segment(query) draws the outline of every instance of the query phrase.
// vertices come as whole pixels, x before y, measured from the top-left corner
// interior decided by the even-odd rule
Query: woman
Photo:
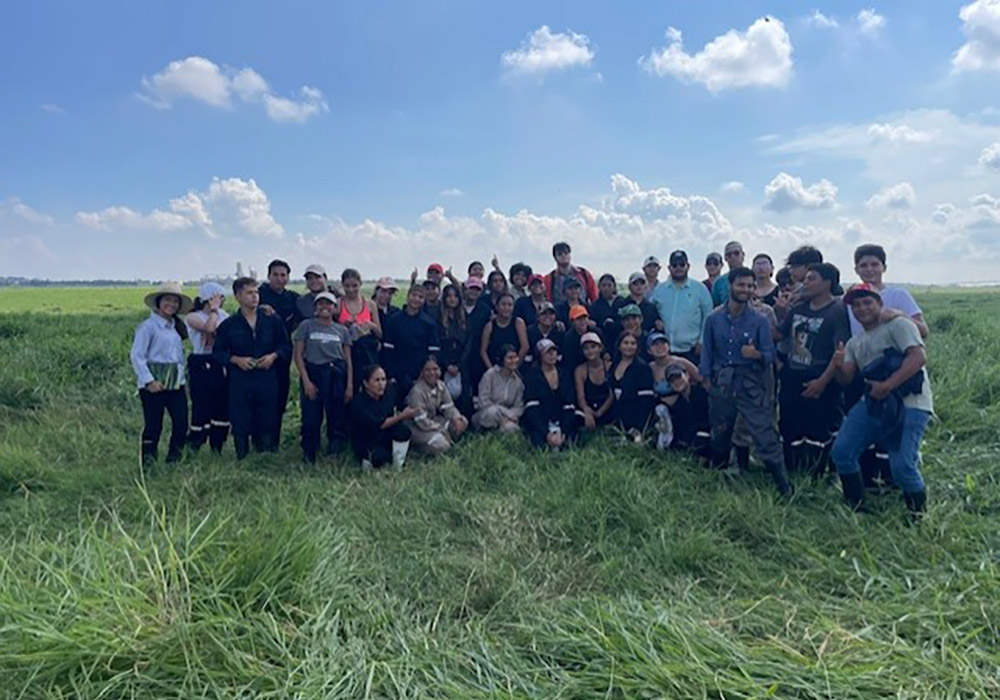
[[[637,443],[642,443],[653,412],[655,400],[652,374],[649,367],[639,356],[638,340],[631,333],[622,332],[618,340],[618,360],[611,369],[610,382],[614,396],[614,407],[613,414],[615,424],[625,432],[627,437]]]
[[[699,383],[695,383],[687,368],[682,363],[673,363],[668,366],[666,373],[672,392],[664,401],[668,409],[672,427],[672,440],[667,444],[671,449],[688,450],[707,462],[710,456],[710,428],[707,391]]]
[[[515,316],[524,320],[527,327],[530,327],[537,322],[537,316],[544,304],[552,304],[547,300],[544,279],[541,275],[530,275],[527,284],[527,294],[515,301]]]
[[[404,422],[414,418],[419,411],[409,407],[397,412],[395,398],[388,389],[387,375],[382,367],[376,364],[367,366],[362,373],[362,390],[349,404],[352,448],[364,468],[381,467],[391,462],[397,468],[403,468],[410,444],[411,432]]]
[[[697,383],[701,381],[697,366],[685,358],[671,354],[668,336],[659,332],[654,332],[647,337],[647,345],[656,403],[654,411],[657,420],[654,426],[656,433],[656,447],[660,450],[668,449],[674,439],[674,429],[669,408],[672,403],[673,389],[667,371],[672,365],[683,366],[693,382]]]
[[[565,333],[556,327],[556,319],[554,307],[550,302],[544,300],[538,312],[536,323],[529,325],[527,331],[529,354],[525,356],[523,368],[525,371],[538,361],[530,352],[532,348],[536,348],[539,341],[543,339],[550,339],[560,348],[563,343]]]
[[[572,384],[565,373],[558,367],[559,348],[551,339],[541,339],[535,348],[538,366],[529,372],[525,381],[525,408],[522,421],[526,434],[533,446],[559,450],[567,449],[576,435],[577,417],[575,410]]]
[[[441,348],[439,359],[444,369],[444,381],[449,393],[463,415],[471,415],[472,395],[469,368],[469,355],[472,347],[471,336],[466,313],[462,303],[462,292],[458,286],[452,284],[445,287],[440,308],[439,329]]]
[[[136,374],[144,421],[141,452],[143,465],[156,461],[158,444],[162,431],[164,411],[170,414],[171,434],[166,461],[170,463],[180,461],[188,430],[188,406],[185,391],[185,366],[183,342],[187,335],[186,326],[178,316],[189,312],[193,307],[193,301],[182,293],[179,283],[167,283],[145,297],[145,303],[151,310],[150,316],[137,327],[130,355],[131,363]]]
[[[772,278],[774,270],[773,261],[769,255],[765,253],[759,253],[753,258],[752,267],[755,277],[755,287],[754,294],[756,299],[758,299],[768,306],[773,307],[777,298],[779,288]]]
[[[334,320],[349,330],[352,349],[352,359],[355,367],[363,367],[377,362],[382,330],[380,315],[377,311],[373,311],[373,305],[361,296],[360,291],[362,282],[360,273],[356,269],[346,268],[340,276],[344,295],[339,301],[339,314]],[[355,380],[354,390],[358,390],[360,383],[360,374]]]
[[[518,348],[519,359],[523,360],[528,351],[527,332],[524,320],[513,316],[514,300],[511,294],[504,291],[496,301],[496,318],[483,328],[480,345],[480,356],[487,371],[492,367],[501,363],[502,359],[501,349],[506,345],[511,345]]]
[[[498,270],[492,270],[487,277],[487,285],[486,296],[493,307],[495,307],[501,296],[508,293],[508,287],[506,278],[502,271]]]
[[[382,277],[377,281],[372,299],[375,303],[380,328],[384,328],[386,319],[401,309],[392,305],[392,301],[393,297],[399,288],[391,277]]]
[[[191,449],[196,452],[208,441],[214,454],[221,453],[229,432],[228,386],[226,368],[212,359],[212,353],[217,327],[229,316],[222,307],[225,297],[225,289],[214,281],[201,284],[198,297],[194,300],[193,311],[187,315],[186,322],[192,345],[192,352],[188,358],[188,379],[191,402],[191,422],[188,443]]]
[[[415,409],[416,413],[409,421],[414,446],[430,455],[440,454],[450,449],[468,427],[468,421],[457,409],[441,379],[441,371],[437,358],[431,354],[423,362],[419,377],[408,394],[407,405]]]
[[[524,410],[524,384],[518,372],[520,357],[517,349],[511,345],[505,345],[501,350],[503,356],[502,364],[492,367],[483,377],[479,385],[478,397],[479,407],[471,421],[476,428],[484,430],[498,429],[505,433],[518,432],[518,422]]]
[[[598,299],[590,305],[590,315],[602,336],[611,338],[619,335],[618,308],[624,301],[618,294],[618,289],[615,277],[610,274],[605,274],[600,277],[598,285]]]
[[[481,261],[472,261],[467,268],[468,277],[474,277],[479,279],[483,279],[485,275],[485,267]]]
[[[578,410],[583,418],[584,430],[593,431],[598,427],[609,424],[612,418],[611,412],[614,400],[603,356],[603,344],[598,334],[591,332],[583,335],[580,341],[584,361],[574,371],[574,383]]]

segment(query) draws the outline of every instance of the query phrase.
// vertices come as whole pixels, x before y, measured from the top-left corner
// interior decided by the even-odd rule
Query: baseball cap
[[[649,334],[646,341],[647,348],[651,348],[653,344],[660,341],[664,341],[669,343],[669,339],[664,333],[658,332],[654,332]]]
[[[226,290],[222,285],[216,282],[204,282],[199,288],[198,296],[201,300],[206,301],[217,295],[222,296],[226,296]]]
[[[470,277],[465,281],[464,286],[467,288],[477,288],[481,290],[484,288],[483,280],[478,277]]]
[[[651,265],[655,265],[659,268],[660,264],[658,257],[654,255],[649,255],[643,263],[643,267]]]
[[[440,288],[440,283],[430,279],[426,279],[420,284],[425,288]]]
[[[856,299],[862,297],[871,297],[876,299],[882,301],[881,295],[877,289],[868,283],[860,283],[852,286],[843,297],[844,303],[850,305]]]
[[[582,287],[582,282],[575,276],[569,276],[565,283],[564,288],[577,287]]]
[[[332,293],[324,291],[319,293],[314,297],[313,301],[314,305],[321,300],[326,300],[334,304],[338,304],[337,299]]]
[[[382,289],[391,290],[395,291],[398,290],[398,286],[392,278],[387,276],[385,276],[378,279],[376,283],[376,289]]]
[[[618,314],[620,318],[625,318],[631,316],[637,316],[642,317],[643,313],[638,305],[633,303],[625,305],[619,309],[619,313]]]
[[[555,307],[551,302],[545,301],[538,305],[537,313],[539,314],[547,312],[555,313]]]
[[[304,276],[308,276],[309,274],[313,274],[324,277],[327,277],[327,273],[324,267],[318,264],[311,264],[306,268],[304,272]]]
[[[433,263],[428,266],[427,271],[428,274],[435,273],[440,274],[444,274],[444,269],[442,265],[438,263]]]
[[[543,354],[550,349],[558,347],[555,342],[548,338],[544,338],[539,340],[536,344],[536,350],[539,356]]]
[[[724,253],[727,254],[731,252],[743,252],[743,247],[741,243],[737,241],[731,241],[726,244],[724,249]]]
[[[574,305],[569,311],[569,319],[572,321],[582,317],[589,317],[589,312],[586,306],[580,305]]]
[[[688,257],[685,251],[681,250],[675,250],[670,254],[669,263],[672,266],[683,265],[688,264]]]
[[[645,282],[646,280],[645,275],[641,272],[633,272],[629,277],[628,281],[629,285],[637,281]]]
[[[603,343],[601,337],[597,333],[591,332],[583,334],[580,340],[581,346],[587,343],[595,343],[603,347]]]
[[[528,280],[527,286],[529,287],[537,282],[544,284],[544,276],[537,274],[532,274]]]
[[[706,263],[711,263],[713,262],[721,265],[723,262],[723,257],[720,253],[716,252],[712,252],[707,255],[706,259]]]
[[[671,363],[665,370],[665,377],[668,381],[676,377],[681,376],[687,372],[684,366],[678,363]]]

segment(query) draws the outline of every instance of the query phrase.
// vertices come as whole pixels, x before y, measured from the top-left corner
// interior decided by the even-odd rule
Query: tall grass
[[[0,493],[0,696],[29,698],[232,697],[551,698],[1000,698],[997,459],[999,442],[994,351],[1000,301],[984,295],[934,295],[925,299],[931,323],[931,372],[939,415],[924,450],[931,511],[919,528],[906,527],[898,494],[879,498],[872,514],[857,516],[842,508],[834,486],[801,481],[792,503],[780,503],[762,472],[732,484],[681,459],[601,440],[568,458],[538,454],[517,438],[472,438],[441,460],[416,462],[404,472],[365,474],[337,459],[308,470],[298,462],[292,409],[280,454],[252,457],[243,464],[205,454],[173,468],[141,473],[136,459],[140,415],[125,357],[136,313],[69,317],[0,313]]]

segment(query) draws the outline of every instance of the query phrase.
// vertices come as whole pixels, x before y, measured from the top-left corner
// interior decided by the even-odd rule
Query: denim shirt
[[[703,377],[713,377],[716,372],[726,367],[766,367],[774,362],[775,353],[772,332],[769,323],[763,314],[753,311],[748,304],[740,315],[734,317],[730,315],[728,304],[711,314],[706,322],[699,370]],[[759,359],[744,358],[740,349],[751,341],[763,357]]]
[[[169,364],[176,364],[178,368],[179,383],[183,385],[185,381],[184,372],[184,355],[183,342],[175,327],[175,320],[167,319],[152,311],[149,317],[136,328],[134,340],[130,354],[130,359],[137,378],[137,384],[140,389],[155,380],[148,363]]]

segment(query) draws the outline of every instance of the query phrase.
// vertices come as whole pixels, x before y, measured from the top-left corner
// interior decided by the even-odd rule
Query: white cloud
[[[824,14],[815,8],[812,13],[806,20],[808,24],[816,27],[830,29],[835,29],[840,26],[837,20]]]
[[[895,185],[883,188],[867,200],[866,205],[867,209],[881,209],[900,210],[912,208],[916,201],[916,195],[913,186],[907,182],[901,182]]]
[[[720,187],[720,192],[724,194],[733,195],[746,193],[747,189],[744,183],[740,181],[730,181],[723,183]]]
[[[804,185],[801,179],[780,171],[765,188],[764,208],[778,212],[786,212],[796,209],[830,209],[836,206],[836,198],[839,189],[828,180],[822,179],[808,187]]]
[[[885,16],[878,14],[872,7],[860,10],[856,17],[860,32],[873,37],[878,35],[884,27],[886,23]]]
[[[665,32],[669,43],[666,47],[652,50],[650,54],[639,59],[639,64],[645,70],[660,77],[671,76],[683,81],[702,83],[712,92],[733,88],[756,86],[761,87],[785,87],[793,74],[792,43],[782,22],[775,18],[764,17],[756,21],[745,31],[731,30],[707,43],[701,51],[693,54],[685,53],[681,31],[671,27]]]
[[[274,94],[267,82],[261,75],[251,68],[236,70],[226,66],[220,66],[205,57],[193,56],[180,60],[171,62],[160,72],[142,79],[142,89],[137,95],[156,109],[170,109],[180,100],[193,99],[217,108],[231,109],[235,98],[247,103],[262,103],[268,117],[277,122],[303,123],[312,117],[330,110],[321,90],[306,85],[299,89],[300,99],[296,100]]]
[[[988,70],[1000,70],[1000,0],[976,0],[960,8],[959,16],[963,23],[962,30],[968,40],[957,50],[952,59],[952,67],[955,72],[962,72]]]
[[[874,140],[883,140],[895,143],[923,143],[931,141],[936,137],[932,131],[921,131],[904,124],[874,123],[867,128],[868,135]]]
[[[230,178],[222,180],[215,178],[205,193],[190,191],[183,196],[170,200],[167,210],[155,209],[146,215],[126,206],[112,206],[96,212],[80,211],[75,216],[75,221],[86,228],[103,231],[140,230],[167,232],[200,231],[212,237],[228,234],[234,235],[247,234],[256,237],[281,237],[285,230],[271,215],[269,198],[253,179]]]
[[[979,157],[978,163],[981,168],[993,171],[1000,171],[1000,142],[995,142],[984,148]]]
[[[586,67],[591,65],[595,54],[587,36],[568,30],[564,33],[553,33],[548,26],[544,25],[528,34],[517,50],[505,52],[501,57],[501,64],[509,74],[541,76],[550,72],[564,70],[576,67]]]
[[[1,208],[7,208],[21,219],[31,224],[38,226],[50,226],[55,223],[55,219],[51,216],[38,211],[25,204],[17,197],[9,197]]]
[[[454,187],[443,190],[438,195],[442,197],[455,198],[459,198],[464,196],[465,192],[458,188]]]

